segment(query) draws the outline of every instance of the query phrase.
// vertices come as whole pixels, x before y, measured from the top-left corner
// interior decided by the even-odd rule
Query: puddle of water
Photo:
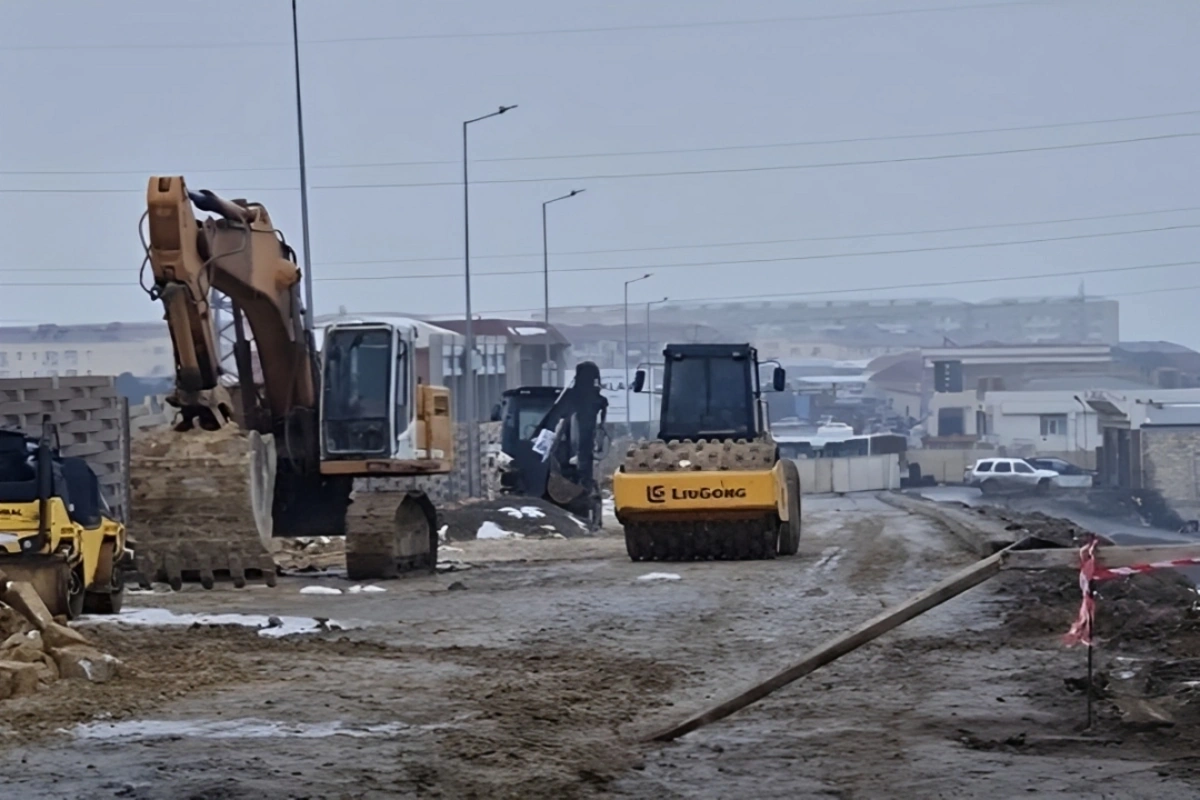
[[[296,723],[248,718],[231,720],[138,720],[80,723],[68,732],[77,739],[133,741],[180,737],[208,739],[323,738],[338,736],[364,738],[392,736],[413,726],[395,722],[377,725],[348,725],[341,722]]]
[[[118,616],[81,616],[77,622],[83,624],[119,623],[152,626],[190,626],[194,624],[209,625],[238,625],[258,629],[259,636],[280,637],[289,635],[321,632],[335,626],[343,630],[352,627],[340,622],[328,621],[324,627],[312,617],[300,617],[256,615],[229,613],[217,614],[178,614],[163,608],[136,608],[123,610]]]

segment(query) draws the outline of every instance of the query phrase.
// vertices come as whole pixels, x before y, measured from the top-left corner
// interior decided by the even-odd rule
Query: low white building
[[[1119,414],[1135,430],[1161,405],[1200,404],[1200,389],[1157,389],[1116,378],[1092,378],[1084,380],[1072,379],[1059,381],[1031,382],[1031,388],[1020,391],[976,391],[935,395],[935,400],[963,410],[963,435],[1016,457],[1094,452],[1103,442],[1101,419]],[[931,435],[939,436],[937,411],[930,417]]]

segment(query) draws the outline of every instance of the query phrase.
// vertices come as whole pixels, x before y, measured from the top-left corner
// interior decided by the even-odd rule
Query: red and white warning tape
[[[1094,581],[1106,580],[1149,572],[1159,569],[1200,564],[1200,557],[1178,559],[1111,568],[1097,567],[1095,553],[1098,540],[1091,538],[1080,550],[1080,584],[1082,599],[1079,614],[1064,638],[1067,645],[1081,644],[1087,646],[1092,644],[1092,628],[1095,611],[1095,601],[1092,585]]]
[[[1092,641],[1091,635],[1095,609],[1095,602],[1092,585],[1096,570],[1095,557],[1096,539],[1092,537],[1080,550],[1080,573],[1079,580],[1082,596],[1082,600],[1078,616],[1064,637],[1065,643],[1069,646],[1080,644],[1091,647]]]

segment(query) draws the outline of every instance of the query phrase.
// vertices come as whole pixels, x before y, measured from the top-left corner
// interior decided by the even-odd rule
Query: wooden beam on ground
[[[651,736],[651,741],[671,741],[710,723],[720,720],[762,699],[766,696],[871,641],[887,632],[998,574],[1003,564],[1004,556],[1011,551],[1007,548],[992,556],[976,563],[945,579],[890,610],[884,612],[855,629],[839,636],[812,650],[798,663],[713,708],[704,711],[675,726]],[[1077,557],[1077,552],[1068,550]]]
[[[1097,566],[1111,568],[1192,558],[1200,558],[1200,542],[1183,544],[1130,546],[1098,546],[1095,551]],[[1053,549],[1005,550],[1001,569],[1035,570],[1066,567],[1079,568],[1079,550],[1075,548],[1057,548]]]

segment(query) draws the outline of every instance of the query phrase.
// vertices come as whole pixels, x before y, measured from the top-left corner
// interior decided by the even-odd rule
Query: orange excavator
[[[438,516],[427,493],[402,482],[396,492],[354,494],[356,478],[411,478],[449,473],[452,466],[453,440],[448,389],[416,381],[417,323],[401,319],[333,324],[313,331],[306,328],[295,255],[261,204],[189,190],[180,176],[149,178],[144,233],[143,288],[164,307],[176,361],[175,390],[166,400],[179,411],[172,429],[134,438],[130,466],[131,527],[142,581],[165,580],[176,586],[196,579],[207,587],[228,576],[237,587],[260,574],[270,586],[274,584],[273,544],[280,537],[345,536],[347,576],[356,581],[436,569]],[[213,288],[232,302],[239,409],[234,408],[231,376],[223,374],[210,301]],[[199,221],[195,209],[211,215]]]

